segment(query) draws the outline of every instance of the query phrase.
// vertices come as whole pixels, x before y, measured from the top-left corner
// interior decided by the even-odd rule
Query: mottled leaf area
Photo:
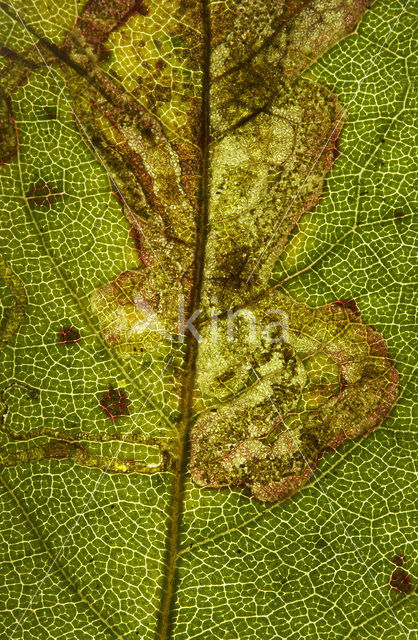
[[[411,90],[413,46],[411,9],[396,0],[380,0],[366,10],[364,2],[99,1],[14,0],[0,3],[0,192],[2,207],[0,286],[3,317],[0,326],[0,457],[0,636],[13,640],[329,640],[414,640],[416,565],[414,514],[414,435],[412,429],[414,300],[411,207],[413,188]],[[203,339],[199,342],[178,324],[183,310]],[[386,416],[397,401],[383,427],[364,439]]]
[[[168,425],[164,433],[157,422],[148,433],[135,429],[136,442],[154,447],[159,436],[160,463],[147,465],[145,460],[115,460],[92,449],[93,435],[60,427],[52,405],[45,425],[36,430],[13,419],[9,404],[27,402],[28,384],[13,380],[3,388],[4,430],[14,442],[48,435],[52,443],[3,453],[4,463],[12,465],[48,457],[125,472],[181,472],[185,455],[175,442],[191,437],[190,472],[197,486],[243,488],[261,501],[281,501],[302,486],[311,476],[323,452],[377,428],[396,400],[398,377],[381,334],[363,322],[353,299],[315,309],[296,301],[271,282],[272,270],[303,214],[315,207],[325,187],[324,182],[338,154],[338,138],[346,116],[336,94],[300,75],[321,54],[355,28],[367,4],[361,1],[217,2],[206,7],[196,2],[176,2],[151,9],[141,2],[91,0],[58,48],[45,39],[25,51],[4,50],[11,63],[2,71],[2,163],[16,162],[19,134],[9,96],[48,61],[64,82],[80,135],[105,168],[129,229],[129,243],[135,253],[133,265],[94,287],[85,312],[98,320],[101,345],[119,364],[140,369],[159,361],[161,375],[172,375],[164,392],[171,400],[145,399]],[[40,166],[38,177],[22,195],[42,234],[39,215],[50,215],[66,197],[63,185],[43,174]],[[96,432],[96,442],[106,441],[113,423],[131,415],[126,389],[102,379],[98,404],[109,423]],[[9,315],[2,333],[2,344],[11,343],[22,321],[27,301],[18,276],[4,263],[2,276],[13,292]],[[179,301],[189,317],[199,308],[195,324],[202,336],[199,345],[192,335],[179,336]],[[68,322],[58,329],[58,345],[65,349],[77,348],[82,335]],[[272,310],[281,310],[278,339],[271,345],[264,330]],[[124,26],[135,15],[139,27],[126,42]],[[234,336],[228,334],[227,310],[235,310]],[[254,335],[249,333],[248,309],[257,320]],[[45,119],[56,117],[45,105]],[[106,49],[113,45],[111,67]]]

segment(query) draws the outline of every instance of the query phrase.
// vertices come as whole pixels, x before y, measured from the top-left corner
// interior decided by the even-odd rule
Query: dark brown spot
[[[58,342],[61,344],[71,344],[79,342],[81,339],[81,335],[79,331],[73,326],[69,326],[63,328],[58,335]]]
[[[100,398],[100,405],[102,408],[109,416],[112,420],[129,415],[129,407],[130,401],[124,389],[118,388],[114,388],[111,384],[108,391]]]
[[[94,147],[102,146],[102,140],[100,136],[98,135],[93,135],[91,138],[91,142]]]
[[[51,209],[56,198],[63,195],[63,189],[56,185],[54,186],[47,183],[42,179],[39,179],[36,183],[32,184],[25,194],[29,205],[31,209],[38,208],[46,208]]]
[[[162,58],[158,58],[155,64],[155,67],[157,71],[161,71],[166,68],[167,64]]]
[[[56,120],[57,118],[57,108],[54,106],[44,106],[43,109],[45,115],[45,119],[48,120]]]
[[[409,575],[403,568],[398,567],[398,568],[394,570],[392,574],[389,582],[389,586],[404,594],[410,594],[413,590],[413,586],[410,580]]]
[[[320,549],[324,548],[327,546],[327,542],[322,538],[318,538],[315,543],[316,546]]]
[[[392,563],[399,567],[403,567],[405,560],[405,555],[396,554],[392,559]]]

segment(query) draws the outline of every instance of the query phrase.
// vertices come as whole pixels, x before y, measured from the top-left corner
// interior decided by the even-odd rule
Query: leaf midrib
[[[174,467],[171,503],[168,524],[165,561],[166,573],[163,580],[155,640],[170,640],[177,583],[177,560],[179,552],[180,534],[184,502],[185,478],[190,452],[190,435],[193,395],[196,373],[195,366],[198,350],[198,342],[191,333],[187,338],[187,349],[185,359],[185,366],[180,399],[180,408],[182,419],[178,428],[179,454]],[[198,307],[199,309],[204,268],[205,249],[207,236],[209,183],[208,173],[209,153],[210,107],[209,103],[210,91],[210,59],[211,33],[209,0],[202,0],[201,14],[203,29],[203,56],[202,103],[200,138],[201,160],[201,180],[199,198],[199,209],[196,222],[196,248],[194,257],[193,282],[188,313],[189,318]]]

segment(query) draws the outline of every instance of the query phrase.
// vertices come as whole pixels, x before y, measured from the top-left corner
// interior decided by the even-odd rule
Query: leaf
[[[412,322],[410,167],[411,116],[410,51],[412,20],[407,6],[379,2],[365,13],[366,2],[149,2],[92,0],[63,9],[48,0],[42,3],[0,3],[4,27],[0,104],[0,176],[5,224],[1,273],[4,319],[0,326],[2,427],[2,596],[6,606],[1,621],[4,637],[45,638],[364,638],[412,637],[414,582],[411,506],[413,488],[410,409],[413,363],[409,339]],[[383,419],[391,411],[383,427],[364,439]]]

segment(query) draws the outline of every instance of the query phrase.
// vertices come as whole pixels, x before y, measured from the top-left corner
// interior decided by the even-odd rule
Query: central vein
[[[182,418],[178,428],[179,454],[175,463],[168,529],[165,561],[166,573],[164,577],[157,629],[156,640],[169,640],[171,632],[172,618],[177,585],[177,563],[180,533],[182,519],[185,478],[189,458],[193,395],[195,379],[195,365],[198,349],[198,341],[190,334],[188,338],[180,406]],[[196,223],[196,247],[193,272],[193,286],[188,313],[189,317],[200,306],[201,285],[203,276],[207,221],[208,217],[208,176],[210,111],[209,103],[210,81],[210,44],[211,40],[209,0],[202,0],[202,11],[203,33],[204,40],[203,49],[202,110],[200,141],[201,154],[201,179],[199,199],[199,207]]]

